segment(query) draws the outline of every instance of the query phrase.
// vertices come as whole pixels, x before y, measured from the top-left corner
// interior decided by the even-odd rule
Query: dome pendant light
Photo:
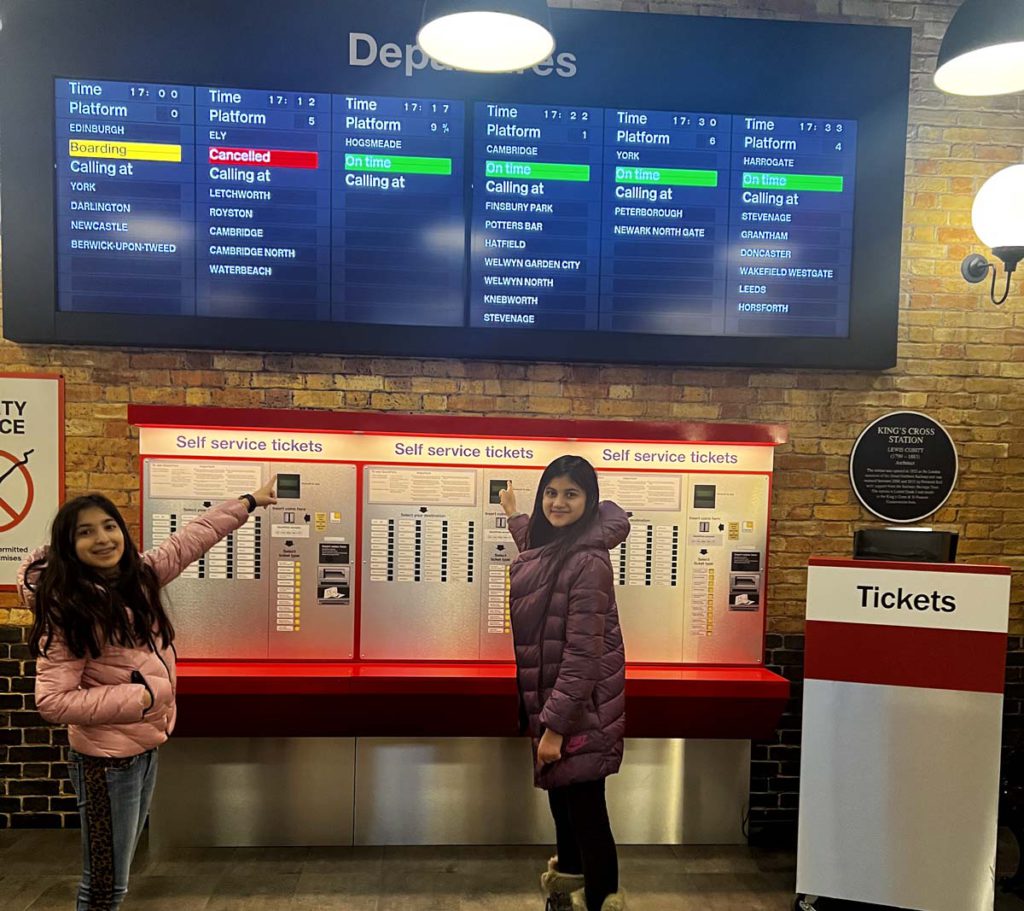
[[[990,298],[994,304],[1002,304],[1009,294],[1011,276],[1024,256],[1024,165],[1015,165],[1003,169],[990,177],[979,190],[972,207],[972,221],[975,232],[983,243],[990,247],[994,255],[1003,262],[1006,274],[1006,285],[1002,298],[995,298],[997,267],[978,253],[968,255],[961,264],[961,275],[970,283],[982,283],[991,271]]]
[[[546,0],[424,0],[422,26],[417,36],[417,44],[431,59],[454,69],[486,73],[512,72],[529,68],[550,57],[555,47]]]
[[[973,96],[1002,94],[1024,90],[1024,4],[1018,0],[965,0],[950,22],[940,47],[934,80],[937,87],[948,93]]]

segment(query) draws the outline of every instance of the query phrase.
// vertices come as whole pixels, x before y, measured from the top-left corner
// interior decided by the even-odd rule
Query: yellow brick
[[[369,407],[370,397],[370,393],[362,391],[344,392],[344,399],[345,407],[351,409],[360,410]]]
[[[32,625],[33,621],[33,615],[29,610],[13,606],[18,603],[15,599],[10,606],[0,610],[0,625],[5,626],[12,626],[27,627]]]
[[[562,393],[561,382],[532,380],[526,384],[525,394],[537,397],[551,397],[558,396]]]
[[[418,410],[422,403],[421,396],[414,394],[377,392],[371,394],[370,399],[371,408],[388,411],[404,411],[409,412]]]
[[[485,413],[495,410],[495,400],[494,396],[470,395],[454,395],[449,397],[449,404],[454,413],[462,412],[474,414]]]
[[[297,408],[311,408],[336,409],[340,407],[344,400],[344,394],[338,391],[328,390],[296,390],[292,395],[292,401]]]
[[[542,415],[551,415],[568,414],[571,410],[571,406],[568,399],[558,396],[546,396],[542,395],[536,396],[528,396],[528,409],[531,414]]]
[[[565,377],[566,371],[566,367],[561,365],[553,364],[537,364],[531,365],[528,369],[528,375],[531,380],[542,381],[560,381]]]
[[[377,391],[383,389],[383,377],[379,376],[368,376],[341,374],[334,374],[334,381],[337,388],[349,391]]]
[[[174,387],[152,387],[144,385],[140,385],[132,388],[130,397],[132,402],[144,404],[159,404],[174,405],[185,404],[185,395],[183,389]]]

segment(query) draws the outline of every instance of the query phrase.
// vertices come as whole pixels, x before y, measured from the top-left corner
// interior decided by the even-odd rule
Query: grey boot
[[[557,857],[552,857],[548,862],[547,871],[540,876],[541,889],[546,898],[545,911],[572,911],[573,907],[571,894],[583,886],[584,879],[582,875],[577,875],[561,873],[557,867]]]
[[[602,903],[601,911],[626,911],[626,901],[624,891],[621,890],[606,897]],[[587,905],[584,890],[581,888],[571,894],[571,911],[587,911]]]

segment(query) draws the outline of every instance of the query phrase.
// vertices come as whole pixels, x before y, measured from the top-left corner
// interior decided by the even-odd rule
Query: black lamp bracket
[[[1006,284],[1002,296],[996,300],[995,289],[998,269],[983,256],[976,253],[969,254],[961,263],[961,275],[968,282],[974,284],[984,280],[989,271],[991,271],[991,279],[990,298],[993,304],[1000,305],[1006,301],[1009,293],[1011,277],[1021,259],[1024,259],[1024,247],[995,247],[992,252],[1004,263],[1006,274]]]
[[[961,273],[963,278],[968,282],[974,284],[983,281],[988,274],[990,268],[994,272],[995,268],[983,255],[976,253],[971,253],[962,261],[961,268]]]

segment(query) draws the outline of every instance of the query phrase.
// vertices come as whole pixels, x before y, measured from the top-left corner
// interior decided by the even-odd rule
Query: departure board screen
[[[58,297],[62,310],[454,326],[463,324],[463,106],[461,102],[70,80],[57,81]]]
[[[61,78],[55,81],[57,309],[68,312],[217,317],[402,326],[496,328],[743,337],[845,337],[849,326],[857,132],[855,120],[721,112],[677,111],[143,83]]]
[[[254,6],[243,0],[106,0],[13,0],[4,9],[0,46],[7,78],[0,80],[0,229],[3,245],[3,338],[22,343],[231,350],[349,356],[477,359],[534,363],[719,365],[883,369],[897,362],[912,30],[908,27],[596,10],[563,4],[550,9],[556,47],[549,58],[521,71],[491,74],[456,71],[428,57],[417,43],[423,0],[310,0]]]

